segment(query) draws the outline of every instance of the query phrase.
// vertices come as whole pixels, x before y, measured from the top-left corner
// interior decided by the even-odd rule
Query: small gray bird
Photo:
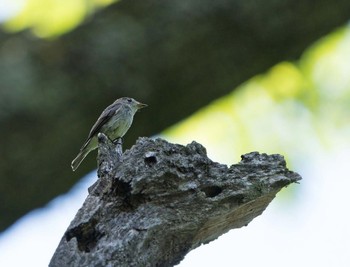
[[[132,98],[127,97],[123,97],[118,99],[104,110],[90,131],[88,137],[76,158],[72,161],[71,166],[74,172],[77,169],[89,152],[97,148],[98,144],[97,136],[99,133],[103,133],[108,136],[109,139],[114,140],[118,138],[122,138],[131,126],[135,113],[140,109],[148,106],[139,102]]]

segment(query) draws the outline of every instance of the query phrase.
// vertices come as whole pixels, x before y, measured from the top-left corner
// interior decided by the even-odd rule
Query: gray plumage
[[[134,115],[140,109],[147,106],[133,99],[133,98],[124,97],[118,99],[112,104],[105,109],[91,129],[87,139],[80,150],[80,151],[76,158],[72,161],[71,166],[74,172],[77,169],[88,153],[97,148],[98,144],[97,137],[98,133],[103,133],[109,137],[109,139],[114,140],[123,137],[130,127],[132,123]]]

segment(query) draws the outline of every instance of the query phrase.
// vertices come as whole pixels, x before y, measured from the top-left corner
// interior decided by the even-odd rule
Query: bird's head
[[[122,103],[121,104],[129,106],[132,109],[136,112],[138,110],[142,108],[147,107],[147,105],[137,101],[135,99],[128,97],[123,97],[115,101],[118,102]]]

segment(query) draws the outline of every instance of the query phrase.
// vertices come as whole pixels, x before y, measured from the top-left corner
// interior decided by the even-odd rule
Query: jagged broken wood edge
[[[89,190],[89,195],[64,235],[51,261],[49,266],[172,266],[180,262],[189,251],[204,243],[208,243],[231,229],[245,226],[254,218],[262,213],[278,192],[284,187],[301,179],[298,174],[287,169],[284,159],[281,155],[268,155],[255,152],[243,155],[241,162],[230,167],[212,161],[207,157],[205,148],[196,142],[183,146],[169,143],[161,139],[139,138],[135,145],[120,157],[118,150],[103,134],[99,139],[99,179]]]

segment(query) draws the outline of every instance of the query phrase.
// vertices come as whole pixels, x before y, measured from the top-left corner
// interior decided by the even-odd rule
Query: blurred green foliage
[[[256,76],[245,83],[228,95],[215,101],[207,107],[202,109],[184,121],[165,131],[164,135],[173,142],[188,143],[195,139],[207,147],[209,156],[214,160],[231,164],[239,161],[240,155],[249,151],[263,151],[269,153],[279,153],[285,155],[288,162],[293,165],[306,160],[321,149],[329,149],[348,141],[350,126],[350,26],[337,31],[324,38],[308,49],[301,58],[299,62],[282,62],[272,68],[265,74]]]
[[[117,1],[115,0],[76,0],[64,1],[63,5],[61,0],[26,0],[23,7],[17,15],[4,24],[4,28],[9,31],[18,31],[29,28],[38,36],[44,38],[54,37],[68,32],[84,21],[90,15],[97,10]]]

